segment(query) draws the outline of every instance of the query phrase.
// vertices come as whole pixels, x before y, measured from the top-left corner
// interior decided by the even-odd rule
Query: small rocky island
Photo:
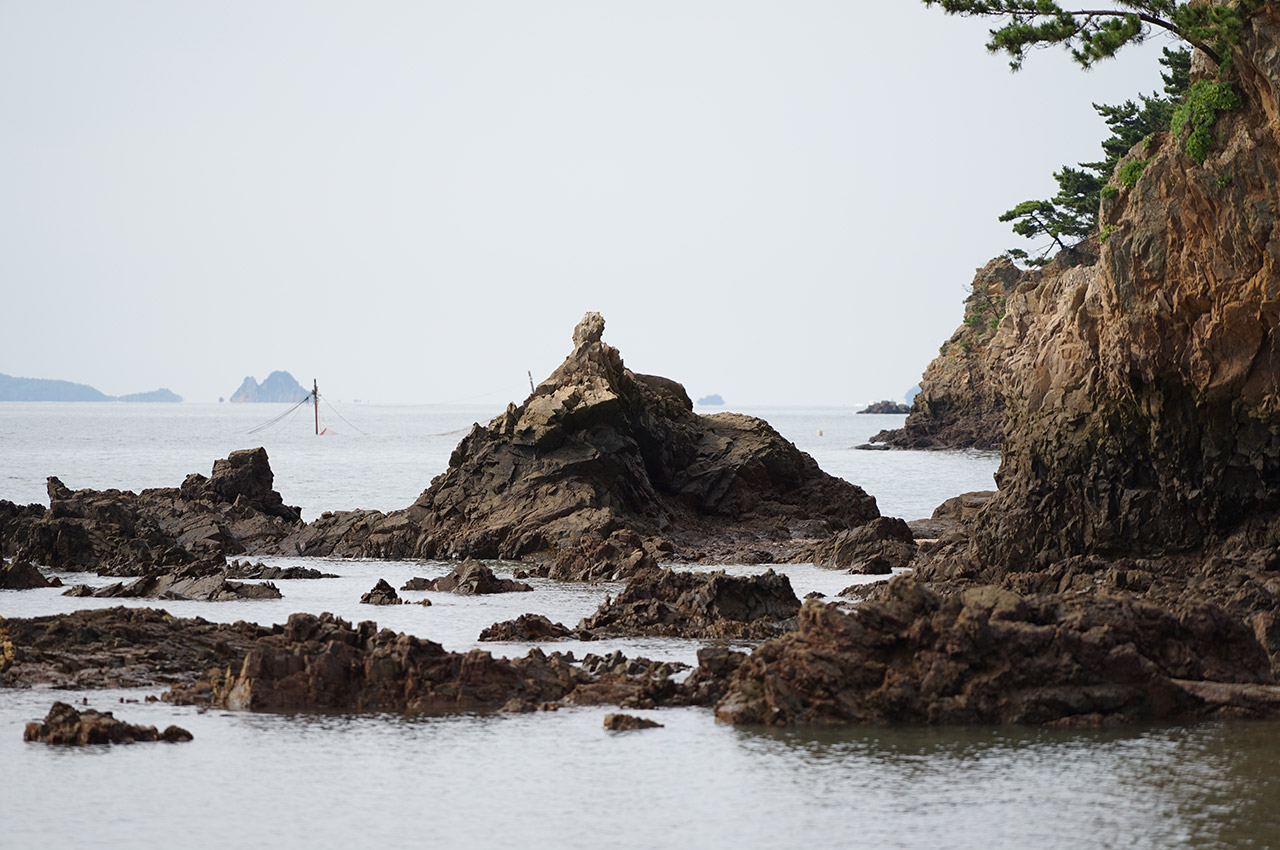
[[[253,376],[247,376],[229,400],[233,403],[296,403],[305,399],[310,395],[310,391],[301,386],[288,371],[273,371],[260,385]]]
[[[911,406],[889,400],[882,400],[870,404],[866,407],[856,412],[860,414],[906,414],[911,412]]]

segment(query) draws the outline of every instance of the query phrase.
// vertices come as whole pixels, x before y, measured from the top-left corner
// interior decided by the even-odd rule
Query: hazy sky
[[[715,392],[734,404],[855,404],[904,394],[958,323],[973,270],[1019,240],[995,216],[1022,199],[1052,195],[1054,168],[1097,157],[1105,127],[1090,107],[1159,88],[1158,41],[1085,74],[1057,49],[1033,55],[1018,75],[983,48],[988,24],[949,17],[914,0],[619,2],[137,2],[0,0],[0,279],[3,286],[0,373],[86,382],[111,395],[167,387],[194,402],[230,395],[245,376],[285,369],[335,400],[439,402],[519,400],[569,352],[572,327],[586,310],[599,310],[630,368],[682,381],[693,397]]]

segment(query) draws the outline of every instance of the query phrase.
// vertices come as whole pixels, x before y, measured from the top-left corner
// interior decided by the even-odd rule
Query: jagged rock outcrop
[[[217,624],[200,619],[176,618],[159,609],[119,607],[29,618],[0,618],[0,687],[46,686],[60,688],[134,687],[190,681],[197,674],[214,665],[238,664],[255,639],[271,632],[249,623]]]
[[[384,579],[380,578],[375,586],[368,592],[362,595],[360,600],[360,604],[383,605],[396,605],[403,604],[403,600],[398,595],[393,587]]]
[[[557,656],[547,656],[536,649],[518,659],[495,658],[486,652],[451,653],[434,642],[377,628],[371,621],[354,626],[331,615],[293,614],[277,634],[258,640],[240,666],[210,671],[208,678],[189,687],[176,688],[165,697],[177,703],[213,704],[229,708],[261,711],[336,710],[436,713],[497,710],[512,702],[537,704],[560,699],[592,677]]]
[[[1261,566],[1280,543],[1280,133],[1280,52],[1280,7],[1269,1],[1247,17],[1227,76],[1243,106],[1217,114],[1209,156],[1199,165],[1185,152],[1183,139],[1166,132],[1135,147],[1118,168],[1141,169],[1132,187],[1114,179],[1100,211],[1104,241],[1096,264],[1043,273],[1013,290],[987,357],[1004,392],[1007,413],[999,495],[977,516],[968,543],[957,545],[921,574],[935,581],[1016,582],[1018,574],[1039,573],[1075,583],[1082,572],[1099,585],[1113,563],[1121,572],[1148,571],[1154,579],[1146,594],[1169,600],[1207,596],[1243,618],[1280,607],[1280,588]],[[1123,559],[1151,560],[1146,566],[1120,563]]]
[[[130,724],[115,718],[111,712],[101,712],[91,709],[80,711],[65,703],[55,702],[43,721],[27,723],[24,733],[24,741],[60,745],[81,746],[97,744],[123,744],[161,741],[171,743],[185,742],[193,739],[191,732],[171,724],[161,733],[155,727]]]
[[[211,478],[192,473],[179,488],[155,488],[136,493],[118,490],[71,490],[54,476],[48,482],[50,509],[2,509],[4,553],[39,564],[65,569],[114,571],[127,575],[138,575],[155,568],[181,566],[195,561],[260,550],[302,527],[299,509],[285,505],[280,494],[273,489],[273,474],[264,448],[236,451],[214,463]]]
[[[1003,441],[1004,398],[994,370],[999,366],[993,359],[999,351],[991,346],[1007,308],[1007,301],[1018,288],[1039,277],[1042,272],[1021,270],[1003,256],[992,261],[977,271],[965,304],[964,321],[941,347],[938,356],[929,364],[920,382],[921,391],[915,396],[907,419],[901,428],[881,431],[870,442],[905,449],[998,449]],[[1089,261],[1087,242],[1070,260]]]
[[[669,636],[726,639],[757,639],[779,634],[793,627],[800,606],[787,577],[770,570],[760,575],[748,577],[730,576],[723,572],[705,573],[651,568],[638,573],[615,599],[607,598],[596,613],[580,622],[576,630],[580,638],[592,639],[610,636]]]
[[[1280,715],[1280,688],[1274,687],[1267,655],[1248,628],[1218,607],[1201,603],[1172,612],[1130,599],[1100,596],[1023,596],[993,587],[975,587],[943,599],[910,575],[892,579],[886,600],[864,603],[847,613],[812,600],[801,610],[799,631],[763,643],[732,674],[727,693],[715,707],[718,720],[739,724],[1017,723],[1095,726],[1151,719],[1189,719],[1209,716],[1252,717]]]
[[[409,509],[384,516],[369,512],[333,514],[280,544],[284,552],[438,558],[510,558],[554,552],[606,539],[618,529],[667,538],[679,547],[695,548],[707,542],[773,542],[822,537],[877,517],[874,500],[858,487],[823,473],[814,461],[761,420],[732,413],[698,416],[682,386],[665,378],[636,374],[624,366],[619,351],[601,341],[604,324],[599,314],[588,314],[574,332],[574,352],[521,406],[512,405],[486,427],[476,426],[454,451],[447,469]]]

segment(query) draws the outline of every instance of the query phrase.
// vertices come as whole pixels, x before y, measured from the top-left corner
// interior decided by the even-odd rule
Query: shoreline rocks
[[[578,623],[577,632],[581,639],[591,640],[609,636],[657,636],[723,639],[757,639],[776,635],[793,628],[800,606],[787,577],[770,570],[763,574],[750,577],[729,576],[723,572],[701,573],[652,568],[638,573],[615,599],[607,598],[596,613]]]
[[[799,631],[762,643],[732,674],[727,693],[716,705],[716,718],[727,723],[783,725],[1006,723],[1092,727],[1147,720],[1192,719],[1213,716],[1267,717],[1280,715],[1280,689],[1274,686],[1267,654],[1244,625],[1213,605],[1190,606],[1174,613],[1130,599],[1099,597],[1023,596],[994,587],[977,587],[943,598],[909,575],[892,579],[886,598],[842,613],[834,606],[811,601],[801,610]],[[1186,680],[1212,685],[1185,685]]]
[[[279,493],[272,489],[274,477],[264,448],[236,451],[214,462],[211,477],[192,473],[179,488],[155,488],[136,493],[118,490],[71,490],[55,477],[48,478],[49,509],[36,505],[19,508],[8,503],[0,504],[0,545],[5,555],[55,568],[77,571],[117,569],[128,575],[137,575],[151,568],[178,565],[263,549],[302,527],[298,509],[285,505]]]
[[[486,565],[468,558],[458,565],[448,574],[437,579],[411,578],[401,590],[447,592],[465,595],[479,595],[515,592],[528,592],[534,590],[529,584],[511,579],[500,579]]]

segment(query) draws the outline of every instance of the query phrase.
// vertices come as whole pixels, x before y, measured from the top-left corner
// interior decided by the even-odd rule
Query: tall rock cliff
[[[971,542],[969,572],[977,579],[1040,570],[1071,556],[1144,557],[1211,550],[1229,561],[1265,563],[1280,537],[1280,218],[1280,7],[1269,1],[1248,17],[1226,76],[1243,105],[1218,114],[1207,158],[1200,164],[1186,152],[1187,128],[1176,138],[1170,131],[1134,147],[1116,172],[1140,173],[1131,187],[1114,177],[1101,211],[1101,244],[1097,264],[1047,271],[1015,287],[985,360],[1002,390],[1007,414],[999,494],[980,515]],[[1194,70],[1202,79],[1217,71],[1198,61]]]

